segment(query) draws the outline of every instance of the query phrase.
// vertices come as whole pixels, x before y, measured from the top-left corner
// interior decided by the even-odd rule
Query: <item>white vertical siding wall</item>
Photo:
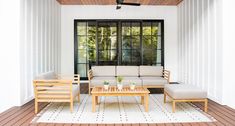
[[[21,80],[20,84],[21,92],[21,104],[25,103],[33,98],[33,86],[32,81],[36,75],[46,72],[51,71],[59,72],[60,70],[60,29],[60,4],[55,0],[22,0],[21,26],[21,30],[20,57],[20,61],[21,65],[20,69],[21,73],[20,75]]]
[[[221,17],[220,13],[216,13],[222,9],[218,5],[218,0],[185,0],[178,5],[178,42],[179,72],[179,80],[183,83],[185,83],[198,86],[208,91],[209,98],[221,103],[222,95],[222,50],[222,39],[221,25],[217,22],[221,20],[219,17]]]
[[[0,107],[0,113],[5,110],[13,106],[18,105],[20,101],[19,97],[20,87],[19,83],[20,79],[19,74],[20,76],[19,66],[20,68],[19,58],[20,60],[19,53],[19,48],[20,42],[19,38],[20,24],[19,26],[20,20],[20,1],[18,0],[0,0],[0,55],[1,59],[0,66],[0,86],[1,84],[0,93],[0,100],[1,98]]]
[[[222,16],[223,22],[222,30],[223,28],[223,83],[223,103],[235,109],[235,102],[234,98],[235,94],[234,88],[235,90],[235,81],[234,77],[235,65],[235,56],[234,58],[235,50],[235,44],[234,40],[235,26],[235,15],[233,14],[235,11],[234,4],[235,6],[235,1],[233,0],[222,0],[222,5],[223,11],[217,13],[222,13],[223,17]]]

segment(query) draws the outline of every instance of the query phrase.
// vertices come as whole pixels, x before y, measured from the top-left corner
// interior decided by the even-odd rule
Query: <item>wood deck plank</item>
[[[15,110],[16,109],[18,109],[18,107],[14,107],[10,108],[5,111],[1,113],[0,114],[0,118],[4,116],[5,116],[5,114],[9,113]]]
[[[64,124],[64,126],[72,126],[72,124]]]
[[[189,123],[182,123],[182,126],[193,126]]]
[[[157,126],[164,126],[166,125],[162,123],[158,123],[160,124],[157,124]]]
[[[217,121],[216,120],[215,124],[220,126],[227,125],[231,125],[220,115],[222,114],[217,113],[210,109],[208,109],[208,114],[209,114],[214,117]],[[195,103],[196,106],[202,109],[204,106],[203,105],[199,103]]]
[[[17,118],[18,116],[22,117],[21,114],[27,110],[31,108],[32,109],[34,109],[34,105],[32,104],[30,104],[24,107],[21,107],[23,108],[16,111],[16,112],[11,114],[11,115],[7,117],[3,120],[0,121],[0,126],[5,125],[7,125],[8,122],[13,121],[18,121],[13,119]]]
[[[32,109],[31,112],[19,120],[21,121],[16,123],[16,124],[25,125],[30,124],[33,118],[31,118],[37,115],[34,113],[34,109]],[[39,110],[43,109],[46,105],[47,107],[47,103],[41,103],[43,104],[39,104]]]
[[[178,123],[174,123],[174,126],[182,126],[182,124]]]
[[[157,126],[157,124],[148,124],[148,126]]]
[[[174,124],[170,123],[166,123],[165,126],[174,126]]]
[[[64,124],[55,124],[55,126],[64,126]]]
[[[122,124],[115,124],[115,126],[122,126]]]
[[[19,119],[20,121],[24,121],[23,118],[27,117],[25,116],[31,117],[36,115],[32,112],[34,112],[34,107],[32,107],[28,109],[20,114],[20,116],[18,116],[15,118],[13,118],[15,119],[7,123],[7,125],[18,125],[19,123]],[[42,104],[38,107],[41,108],[43,107]],[[31,120],[30,121],[31,123]]]
[[[8,112],[6,112],[7,113],[4,112],[2,113],[6,113],[4,114],[5,115],[0,117],[0,122],[1,122],[6,119],[8,118],[12,118],[10,117],[15,116],[13,115],[17,113],[15,112],[19,112],[18,111],[26,109],[30,107],[33,103],[33,101],[31,101],[26,104],[20,107],[14,107],[14,109]]]
[[[139,126],[141,124],[136,123],[135,124],[131,124],[131,126]]]

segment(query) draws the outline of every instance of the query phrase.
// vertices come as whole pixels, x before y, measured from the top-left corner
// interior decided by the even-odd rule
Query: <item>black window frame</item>
[[[143,36],[142,32],[143,28],[143,22],[156,22],[161,23],[161,50],[161,66],[165,67],[164,66],[164,41],[164,20],[162,19],[93,19],[89,20],[85,19],[74,19],[74,74],[76,74],[78,73],[77,68],[79,63],[78,62],[78,42],[77,37],[78,39],[77,28],[77,23],[80,22],[96,22],[96,31],[98,31],[98,22],[117,22],[117,56],[118,54],[117,62],[118,63],[114,65],[123,65],[121,64],[122,60],[122,51],[123,49],[121,48],[122,44],[122,29],[121,31],[122,26],[122,22],[131,22],[135,23],[136,22],[140,22],[140,60],[140,64],[136,64],[138,65],[136,66],[143,65]],[[96,32],[96,62],[96,63],[91,65],[100,65],[98,64],[98,60],[99,56],[97,54],[99,53],[98,50],[99,50],[97,41],[98,37]],[[86,71],[87,73],[91,66],[89,63],[85,63],[87,64],[85,65],[89,64],[89,68],[88,69],[86,65]],[[89,78],[85,77],[82,77],[79,79],[83,80],[87,80]],[[150,65],[154,65],[153,63]],[[135,50],[133,49],[132,49],[130,50]]]

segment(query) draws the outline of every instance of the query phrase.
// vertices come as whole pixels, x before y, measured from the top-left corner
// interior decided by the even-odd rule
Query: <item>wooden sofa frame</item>
[[[165,91],[164,92],[164,103],[166,103],[166,98],[167,96],[171,98],[172,100],[172,110],[173,114],[175,111],[176,103],[179,102],[203,102],[204,104],[204,111],[207,112],[208,110],[208,99],[207,98],[197,99],[175,99],[171,96]]]
[[[33,80],[35,99],[35,113],[38,113],[38,103],[41,102],[69,102],[70,104],[70,111],[73,112],[73,106],[74,98],[77,96],[78,96],[78,102],[80,102],[80,90],[76,96],[73,96],[73,83],[79,84],[80,78],[80,76],[78,75],[74,75],[74,80],[58,80],[54,79],[54,80]]]
[[[91,68],[88,72],[88,78],[89,82],[88,87],[89,89],[88,90],[90,95],[91,90],[93,87],[91,85],[91,79],[93,78],[93,74]],[[170,71],[166,70],[163,70],[163,77],[166,79],[168,84],[170,83]],[[152,86],[146,85],[143,87],[148,88],[164,88],[164,85],[160,85]]]

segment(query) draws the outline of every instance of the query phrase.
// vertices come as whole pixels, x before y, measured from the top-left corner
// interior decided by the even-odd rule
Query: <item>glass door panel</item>
[[[121,65],[140,65],[141,58],[140,53],[140,45],[141,31],[140,22],[122,22],[121,25],[121,29],[122,33],[121,35],[122,41],[121,52]]]
[[[98,35],[97,33],[98,39],[98,56],[99,54],[98,60],[98,64],[101,65],[113,65],[117,64],[117,60],[118,56],[117,52],[118,48],[117,41],[117,23],[115,22],[98,22],[97,26],[98,28]]]
[[[95,21],[85,22],[87,21],[83,21],[81,22],[77,22],[77,31],[76,29],[77,34],[76,38],[77,52],[77,61],[75,67],[75,73],[77,70],[77,72],[82,78],[86,78],[87,76],[87,71],[89,70],[90,66],[94,65],[96,60],[96,23]]]

